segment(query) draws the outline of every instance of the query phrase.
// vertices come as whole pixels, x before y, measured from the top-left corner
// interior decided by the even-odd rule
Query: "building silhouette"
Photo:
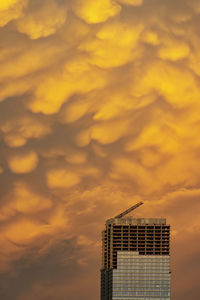
[[[106,221],[105,229],[102,233],[102,258],[101,281],[101,300],[156,300],[170,300],[170,281],[171,277],[170,272],[170,226],[166,224],[166,219],[152,219],[124,217],[131,211],[142,204],[141,202],[123,213],[113,218]]]

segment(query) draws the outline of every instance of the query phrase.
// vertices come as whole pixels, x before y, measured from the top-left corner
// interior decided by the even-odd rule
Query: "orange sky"
[[[115,215],[140,200],[146,203],[134,213],[136,217],[165,217],[172,226],[172,300],[199,300],[200,254],[200,222],[199,218],[200,202],[200,80],[200,0],[4,0],[0,0],[0,218],[0,278],[1,286],[0,298],[6,300],[65,300],[90,300],[99,299],[99,272],[101,261],[101,233],[106,219]]]

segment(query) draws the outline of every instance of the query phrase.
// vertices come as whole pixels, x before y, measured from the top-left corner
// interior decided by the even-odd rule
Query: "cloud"
[[[24,244],[29,243],[40,235],[42,235],[42,234],[45,229],[45,227],[37,225],[37,224],[28,220],[21,220],[7,227],[5,231],[4,232],[4,236],[9,240],[14,243],[19,244]]]
[[[10,168],[13,173],[21,174],[25,174],[34,171],[38,164],[38,157],[34,150],[23,155],[13,155],[9,157],[8,163]]]
[[[139,38],[143,28],[143,24],[125,24],[118,22],[112,22],[106,24],[97,32],[96,36],[97,38],[90,41],[86,41],[86,43],[81,44],[79,48],[89,53],[91,57],[90,62],[95,65],[105,68],[118,67],[127,63],[135,58],[139,55],[139,48],[134,53],[133,49],[135,49]],[[115,55],[112,54],[115,52]]]
[[[97,1],[95,2],[91,0],[83,1],[85,0],[76,0],[74,6],[74,10],[78,17],[79,17],[89,24],[93,24],[105,22],[109,18],[119,14],[121,10],[121,9],[120,5],[119,5],[112,0],[107,0]]]
[[[1,218],[2,220],[13,216],[18,213],[21,213],[26,215],[30,214],[33,215],[39,213],[40,211],[47,210],[52,207],[52,203],[50,199],[46,197],[46,198],[41,196],[41,195],[35,193],[35,191],[32,191],[31,188],[24,183],[22,182],[16,182],[14,186],[14,188],[12,192],[12,196],[13,200],[12,201],[7,203],[2,207],[1,212]]]
[[[76,173],[68,171],[64,169],[60,169],[56,170],[52,170],[48,172],[47,177],[49,187],[54,188],[65,188],[72,187],[80,182],[80,178],[79,177]]]
[[[154,90],[155,90],[168,101],[170,105],[180,109],[191,105],[199,102],[198,101],[200,91],[197,82],[193,73],[186,69],[183,73],[177,66],[173,66],[166,62],[161,61],[159,62],[155,61],[144,74],[139,85],[133,88],[133,93],[136,95],[140,94],[149,93]]]
[[[52,64],[51,60],[57,52],[58,55],[58,48],[55,46],[50,49],[46,49],[47,45],[42,43],[39,45],[35,45],[32,47],[30,43],[28,47],[27,46],[23,47],[26,49],[18,49],[18,47],[12,49],[10,54],[2,63],[2,68],[1,79],[4,83],[11,78],[17,79],[20,78],[22,79],[29,74],[33,74],[39,70],[41,70],[47,66]],[[45,53],[43,52],[45,49]]]
[[[49,0],[47,6],[45,2],[41,4],[42,5],[38,8],[37,6],[34,12],[32,11],[16,21],[16,24],[19,31],[20,32],[27,34],[31,39],[37,39],[43,37],[47,37],[55,33],[66,21],[67,15],[67,11],[66,6],[62,5],[59,5],[56,1],[52,0]]]
[[[12,20],[15,19],[19,18],[23,13],[23,9],[26,5],[27,4],[27,0],[2,0],[0,4],[0,27],[2,27]]]
[[[20,119],[9,121],[2,125],[1,129],[5,136],[4,138],[6,143],[11,147],[20,147],[26,144],[29,139],[34,138],[32,139],[37,139],[43,137],[48,134],[51,133],[51,127],[37,119],[30,116],[25,116]]]
[[[123,122],[118,122],[112,121],[114,122],[108,122],[101,124],[94,125],[91,130],[91,138],[95,140],[96,140],[102,144],[107,144],[112,143],[116,141],[123,136],[127,130],[129,124],[123,120]]]
[[[106,80],[104,72],[94,68],[92,68],[90,64],[81,57],[78,57],[76,60],[74,59],[65,64],[61,74],[54,74],[49,76],[38,86],[36,90],[34,99],[30,102],[30,108],[34,113],[41,112],[47,114],[57,113],[60,109],[63,103],[67,102],[73,94],[85,94],[90,92],[101,88],[106,85]]]
[[[118,2],[119,2],[126,5],[127,4],[128,5],[139,6],[143,4],[143,0],[118,0]]]
[[[92,97],[89,97],[88,94],[85,98],[84,96],[78,98],[75,102],[75,100],[70,103],[62,109],[60,113],[61,119],[63,123],[71,123],[75,122],[83,117],[92,111],[93,101]]]
[[[189,54],[190,53],[190,49],[188,45],[186,43],[182,42],[168,42],[166,46],[161,47],[159,51],[159,56],[163,59],[165,59],[174,61],[186,58]]]
[[[118,157],[113,160],[112,166],[112,170],[110,176],[112,178],[116,180],[117,181],[123,181],[125,177],[127,181],[134,182],[135,188],[139,188],[141,194],[149,194],[159,189],[159,183],[154,181],[149,170],[146,169],[137,163],[138,162],[131,161],[125,158],[121,157]],[[133,172],[133,170],[137,170],[137,172]]]

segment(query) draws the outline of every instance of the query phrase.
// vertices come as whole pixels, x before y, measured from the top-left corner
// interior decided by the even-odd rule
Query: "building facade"
[[[171,277],[170,272],[170,226],[166,224],[166,219],[138,219],[130,218],[115,218],[107,220],[105,229],[102,233],[102,258],[101,281],[101,300],[158,300],[170,300],[170,281]]]

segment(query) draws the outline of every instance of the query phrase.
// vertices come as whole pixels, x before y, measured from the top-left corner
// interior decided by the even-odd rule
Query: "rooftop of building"
[[[106,221],[106,225],[112,224],[119,225],[166,225],[166,219],[164,218],[137,218],[127,217],[125,218],[113,218],[109,219]]]

